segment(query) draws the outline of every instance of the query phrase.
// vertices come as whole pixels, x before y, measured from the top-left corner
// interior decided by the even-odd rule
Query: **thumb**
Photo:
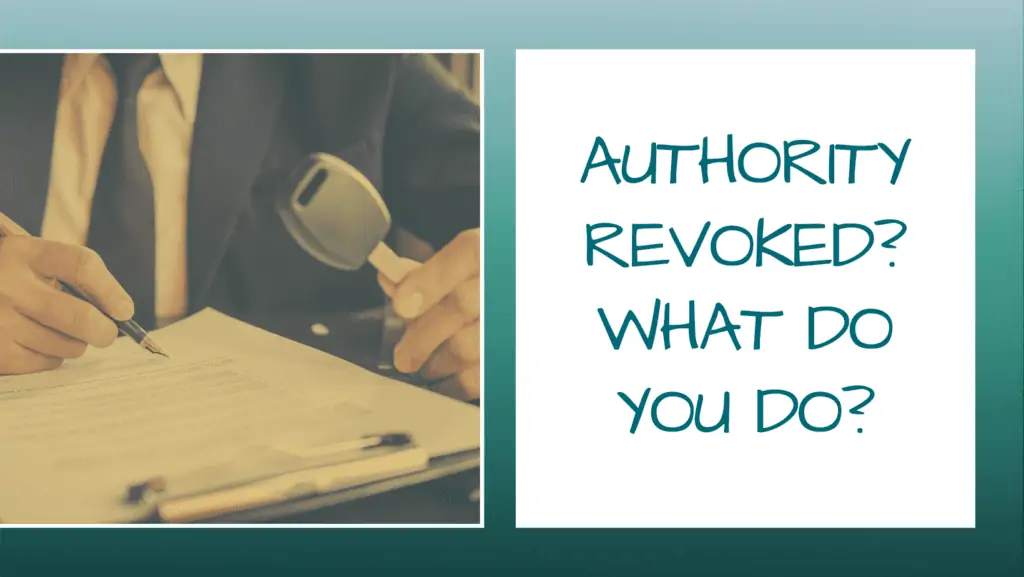
[[[399,282],[405,279],[410,272],[422,266],[422,263],[408,258],[401,258],[397,261],[395,269],[389,272],[396,274]],[[396,296],[398,285],[390,280],[383,273],[378,272],[377,279],[382,289],[387,296],[392,299]]]

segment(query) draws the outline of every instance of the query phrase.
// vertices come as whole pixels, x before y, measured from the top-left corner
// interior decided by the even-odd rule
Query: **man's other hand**
[[[378,274],[378,279],[386,294],[392,298],[395,312],[406,320],[406,330],[394,353],[395,368],[404,373],[420,373],[425,379],[441,381],[437,391],[450,396],[467,400],[479,399],[480,392],[480,229],[472,229],[463,232],[426,262],[409,273],[397,286]]]

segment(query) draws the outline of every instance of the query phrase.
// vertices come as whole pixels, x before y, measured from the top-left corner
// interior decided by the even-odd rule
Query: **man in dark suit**
[[[410,322],[394,354],[397,369],[455,383],[471,398],[479,392],[479,226],[480,204],[479,107],[431,56],[390,54],[108,54],[0,55],[0,206],[4,227],[28,234],[0,239],[0,375],[47,370],[83,353],[87,345],[106,346],[116,338],[116,327],[94,307],[54,289],[53,278],[75,285],[113,319],[132,317],[151,329],[211,305],[230,314],[354,311],[379,305],[387,292],[399,314]],[[336,155],[362,172],[380,191],[396,224],[431,244],[438,252],[396,287],[368,268],[350,274],[322,266],[294,243],[272,209],[272,200],[295,165],[314,151]]]

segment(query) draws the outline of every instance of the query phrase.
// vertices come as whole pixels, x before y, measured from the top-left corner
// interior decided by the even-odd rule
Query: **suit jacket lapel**
[[[34,236],[40,233],[49,184],[53,142],[60,87],[63,54],[9,54],[0,56],[0,75],[5,87],[0,92],[0,210]]]
[[[226,251],[228,239],[240,213],[247,205],[251,188],[258,175],[278,118],[283,90],[283,70],[280,58],[271,55],[207,54],[204,58],[192,151],[188,199],[188,250],[189,300],[193,309],[200,306],[213,281],[217,266]]]

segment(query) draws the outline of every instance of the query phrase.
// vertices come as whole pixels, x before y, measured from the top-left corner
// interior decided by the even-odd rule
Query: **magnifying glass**
[[[353,271],[360,269],[368,262],[390,281],[399,283],[421,263],[399,257],[384,241],[392,225],[390,213],[376,188],[360,171],[340,158],[319,152],[310,156],[295,170],[277,198],[275,208],[292,238],[309,254],[322,263],[338,270]],[[378,367],[383,370],[393,370],[393,351],[404,330],[404,321],[394,312],[389,299],[385,308],[381,355]]]

